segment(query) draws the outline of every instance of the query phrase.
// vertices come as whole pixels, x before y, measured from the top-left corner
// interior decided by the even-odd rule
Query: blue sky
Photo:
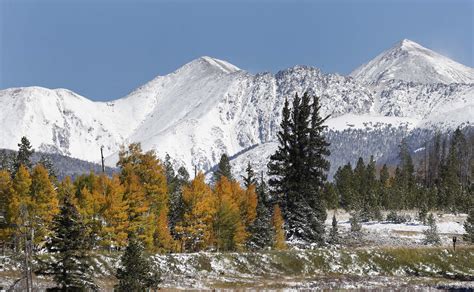
[[[404,38],[408,38],[466,65],[474,67],[474,1],[451,0],[439,1],[418,0],[328,1],[225,1],[123,1],[100,0],[96,1],[46,0],[0,0],[0,88],[37,85],[52,88],[67,88],[94,100],[109,100],[121,97],[157,75],[163,75],[200,56],[206,55],[226,60],[249,72],[276,71],[298,64],[316,66],[327,72],[346,74]]]

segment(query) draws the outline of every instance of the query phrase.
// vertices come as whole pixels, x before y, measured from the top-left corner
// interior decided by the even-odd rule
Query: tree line
[[[373,157],[366,163],[361,157],[353,168],[350,163],[338,168],[332,183],[327,183],[325,187],[325,196],[331,208],[343,208],[349,211],[359,212],[362,220],[380,219],[382,210],[419,209],[423,220],[429,210],[440,210],[448,212],[458,212],[467,213],[474,205],[474,186],[473,182],[474,174],[474,134],[467,137],[460,129],[456,129],[451,136],[446,136],[442,138],[441,134],[436,134],[432,141],[425,143],[425,147],[419,150],[419,155],[412,155],[405,140],[401,143],[399,156],[400,162],[394,169],[389,167],[385,164],[378,170]],[[414,162],[415,158],[418,162]]]

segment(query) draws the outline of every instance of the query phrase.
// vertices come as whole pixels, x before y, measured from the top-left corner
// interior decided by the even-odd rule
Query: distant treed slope
[[[52,164],[58,178],[58,179],[62,180],[69,175],[71,179],[83,174],[88,174],[89,172],[100,173],[102,172],[102,168],[100,164],[93,163],[81,160],[58,154],[54,153],[49,153],[35,152],[32,156],[32,162],[36,163],[42,159],[43,157],[49,160]],[[0,156],[5,157],[6,155],[12,157],[16,156],[16,151],[5,149],[0,149]],[[118,169],[106,166],[105,169],[105,173],[110,176]]]

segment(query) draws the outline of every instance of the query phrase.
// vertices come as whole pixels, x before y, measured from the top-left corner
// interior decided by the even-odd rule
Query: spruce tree
[[[353,171],[350,162],[342,167],[339,167],[334,176],[334,184],[341,202],[340,203],[341,207],[347,210],[353,210],[355,205],[355,191],[354,186]]]
[[[220,160],[214,173],[214,181],[216,182],[223,176],[227,178],[229,180],[233,180],[233,179],[230,162],[229,157],[224,153],[223,155],[222,153]]]
[[[402,208],[413,208],[416,196],[415,183],[414,167],[407,142],[403,139],[400,146],[400,152],[399,156],[400,160],[400,180],[398,185],[400,189],[403,193]]]
[[[60,213],[55,216],[53,220],[52,234],[49,242],[46,243],[46,248],[52,257],[47,261],[41,261],[39,274],[50,275],[62,291],[74,291],[86,289],[90,289],[97,290],[98,286],[94,283],[91,268],[91,259],[89,253],[89,244],[86,234],[86,228],[76,207],[71,201],[69,197],[65,197],[60,208]]]
[[[30,169],[32,168],[31,156],[33,155],[34,151],[31,146],[30,141],[25,137],[21,137],[21,141],[18,145],[19,149],[14,163],[14,170],[12,174],[14,176],[18,170],[21,164]]]
[[[143,244],[132,234],[129,237],[128,244],[121,258],[121,267],[117,269],[116,278],[120,281],[116,287],[117,291],[138,291],[136,292],[146,291],[150,288],[157,289],[159,284],[161,281],[160,274],[153,270],[149,261],[144,252]]]
[[[378,195],[381,208],[382,207],[386,209],[387,209],[390,203],[389,193],[388,188],[389,188],[390,176],[388,170],[388,168],[386,164],[384,164],[380,172],[378,187],[379,185]]]
[[[432,213],[430,213],[430,214],[427,221],[429,228],[423,232],[425,237],[424,238],[423,242],[425,243],[423,244],[439,245],[441,242],[438,232],[437,228],[436,221]]]
[[[464,235],[464,240],[472,244],[473,242],[474,244],[474,207],[471,207],[469,211],[468,216],[464,224],[464,228],[466,233]]]
[[[335,214],[333,214],[332,223],[331,230],[330,228],[329,238],[328,242],[331,244],[338,244],[340,240],[339,235],[337,224],[337,220]]]
[[[361,232],[362,228],[362,226],[360,222],[360,216],[358,212],[355,212],[351,214],[350,222],[351,228],[351,232],[357,234]]]
[[[170,198],[169,205],[170,203],[169,221],[171,233],[176,237],[177,236],[175,228],[178,223],[183,220],[185,209],[185,205],[183,199],[183,187],[189,183],[189,174],[185,167],[180,167],[178,170],[174,180],[175,182],[175,188],[174,192],[170,192]]]
[[[272,188],[273,195],[281,206],[283,215],[286,222],[288,238],[309,243],[315,243],[324,244],[324,221],[326,217],[326,208],[323,196],[323,190],[326,179],[326,173],[329,168],[329,162],[325,159],[329,154],[328,146],[323,133],[325,128],[323,124],[326,119],[320,117],[320,108],[319,99],[315,97],[312,105],[310,97],[306,92],[301,99],[297,94],[293,100],[291,111],[288,100],[285,100],[282,116],[281,129],[277,135],[279,143],[277,151],[271,156],[268,166],[270,178],[269,183]]]
[[[366,201],[365,197],[367,192],[366,175],[366,168],[365,163],[362,157],[360,156],[354,169],[354,189],[355,189],[353,209],[360,212],[364,207],[365,201]]]
[[[245,188],[249,188],[250,185],[255,185],[257,184],[257,180],[256,180],[254,171],[250,162],[249,161],[246,170],[246,175],[242,177],[244,184]]]
[[[248,244],[248,248],[252,250],[260,250],[271,246],[273,238],[272,229],[272,219],[269,200],[267,192],[267,188],[265,183],[262,178],[257,188],[257,195],[258,201],[256,210],[257,214],[256,218],[251,225],[249,229],[250,233]]]

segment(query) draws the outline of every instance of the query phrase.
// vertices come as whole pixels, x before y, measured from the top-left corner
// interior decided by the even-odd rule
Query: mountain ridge
[[[98,149],[103,145],[107,155],[107,165],[114,165],[121,145],[139,141],[145,150],[155,149],[160,157],[170,153],[176,165],[185,165],[190,171],[195,166],[204,171],[211,169],[217,162],[223,152],[231,156],[253,147],[252,151],[244,151],[246,157],[250,157],[253,151],[271,151],[272,147],[265,147],[264,143],[272,143],[276,140],[284,99],[292,99],[295,93],[307,92],[321,96],[322,113],[332,115],[328,123],[334,141],[348,140],[353,144],[362,139],[382,139],[389,142],[386,151],[393,148],[399,139],[417,127],[446,130],[473,122],[474,84],[454,83],[429,83],[392,79],[381,82],[366,82],[371,74],[367,77],[332,74],[325,74],[318,68],[300,65],[281,70],[275,74],[267,72],[254,75],[225,61],[205,56],[187,63],[170,74],[158,76],[119,99],[106,102],[95,102],[66,89],[47,89],[39,87],[15,88],[0,90],[0,124],[7,130],[0,133],[0,148],[15,149],[18,139],[24,135],[29,137],[34,147],[42,151],[52,152],[96,162]],[[348,156],[333,149],[333,168],[344,159],[354,159],[355,152]],[[423,47],[405,39],[397,46],[424,51]],[[382,157],[384,149],[379,148],[377,158]],[[390,132],[394,139],[385,138]],[[239,156],[233,161],[238,164]]]

